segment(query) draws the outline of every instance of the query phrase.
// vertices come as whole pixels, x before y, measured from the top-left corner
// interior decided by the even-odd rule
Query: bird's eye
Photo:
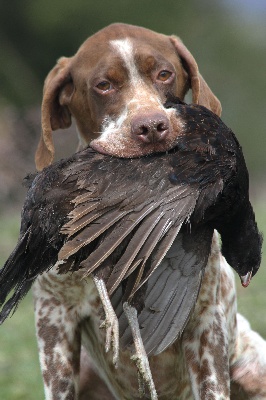
[[[112,86],[110,82],[106,81],[103,81],[99,83],[96,86],[100,91],[104,92],[108,91],[112,89]]]
[[[163,71],[160,71],[157,77],[157,79],[163,82],[167,81],[173,74],[172,73],[172,72],[165,70],[161,70]]]

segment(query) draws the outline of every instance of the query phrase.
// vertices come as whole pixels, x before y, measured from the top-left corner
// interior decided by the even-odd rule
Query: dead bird
[[[249,200],[249,183],[248,174],[241,148],[233,132],[214,114],[203,106],[187,105],[177,99],[173,99],[166,104],[166,108],[175,109],[180,128],[176,133],[176,140],[171,150],[134,159],[118,158],[98,153],[90,147],[45,169],[32,180],[22,212],[21,232],[18,244],[0,272],[0,303],[3,307],[0,316],[1,323],[15,309],[36,278],[56,265],[59,275],[79,271],[82,278],[92,275],[102,301],[107,320],[112,328],[107,334],[113,341],[115,363],[118,356],[118,335],[122,349],[142,341],[144,348],[136,352],[139,368],[155,399],[155,391],[146,361],[146,355],[159,354],[171,344],[182,333],[197,299],[209,254],[214,228],[220,232],[222,241],[222,251],[227,260],[240,276],[243,285],[247,286],[260,265],[262,238],[258,230],[253,210]],[[119,321],[119,334],[115,323],[114,318]],[[8,298],[13,288],[15,292]]]

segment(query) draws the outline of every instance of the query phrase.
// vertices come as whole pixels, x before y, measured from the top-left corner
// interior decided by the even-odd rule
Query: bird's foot
[[[136,363],[138,369],[139,381],[139,387],[140,397],[144,396],[144,389],[145,383],[148,387],[150,392],[151,400],[158,400],[158,398],[154,383],[152,376],[148,359],[142,340],[140,332],[139,327],[137,316],[137,310],[126,302],[123,304],[123,308],[129,323],[131,330],[135,347],[136,353],[131,357]]]
[[[105,349],[108,353],[112,345],[113,355],[113,362],[116,368],[117,366],[119,351],[119,327],[118,320],[110,300],[105,284],[101,279],[94,277],[93,279],[97,289],[104,309],[105,315],[105,319],[99,328],[106,328],[106,336]]]

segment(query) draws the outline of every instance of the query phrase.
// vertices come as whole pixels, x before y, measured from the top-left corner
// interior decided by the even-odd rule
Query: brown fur
[[[162,65],[170,63],[175,71],[176,77],[167,90],[174,95],[183,99],[189,88],[191,87],[194,102],[205,106],[213,110],[217,115],[221,115],[221,105],[199,72],[197,64],[194,58],[179,38],[173,36],[169,37],[140,27],[122,24],[113,24],[87,39],[73,57],[69,58],[62,57],[47,76],[44,87],[42,109],[42,134],[36,154],[36,163],[38,171],[42,169],[53,161],[54,155],[54,147],[52,137],[52,132],[60,128],[66,128],[70,126],[72,117],[74,117],[78,128],[81,144],[87,144],[98,137],[103,122],[106,116],[119,116],[126,101],[125,97],[128,91],[127,76],[118,77],[116,72],[122,70],[121,61],[115,54],[109,44],[110,40],[122,39],[128,37],[138,46],[138,67],[146,74],[151,75],[153,71],[149,70],[144,70],[147,66],[147,54],[152,55],[156,61],[158,56]],[[105,95],[97,95],[95,91],[95,83],[100,75],[105,78],[107,72],[112,78],[123,82],[123,86],[119,88],[119,93],[115,93],[110,101]],[[151,83],[147,83],[145,90],[158,93],[162,101],[166,100],[164,89],[155,89]],[[149,99],[146,95],[145,104],[150,111]]]

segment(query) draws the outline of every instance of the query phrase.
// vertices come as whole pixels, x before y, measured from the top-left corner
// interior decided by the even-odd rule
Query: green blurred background
[[[251,177],[251,195],[260,229],[266,233],[266,205],[265,162],[266,134],[265,130],[266,108],[265,92],[266,86],[266,0],[117,0],[113,1],[101,0],[94,2],[90,0],[0,0],[0,190],[0,261],[2,265],[15,245],[19,228],[20,211],[25,193],[21,185],[22,178],[29,172],[34,170],[33,158],[40,131],[40,108],[43,80],[60,56],[71,56],[88,36],[112,22],[124,22],[143,26],[167,34],[175,34],[181,37],[198,62],[201,73],[223,105],[223,119],[237,135],[242,145]],[[36,400],[44,398],[35,340],[31,294],[22,303],[15,315],[0,328],[0,400]],[[265,293],[266,280],[265,255],[261,269],[246,291],[238,286],[239,309],[250,321],[253,327],[266,338]],[[69,154],[73,149],[76,139],[71,130],[55,134],[58,157]]]

